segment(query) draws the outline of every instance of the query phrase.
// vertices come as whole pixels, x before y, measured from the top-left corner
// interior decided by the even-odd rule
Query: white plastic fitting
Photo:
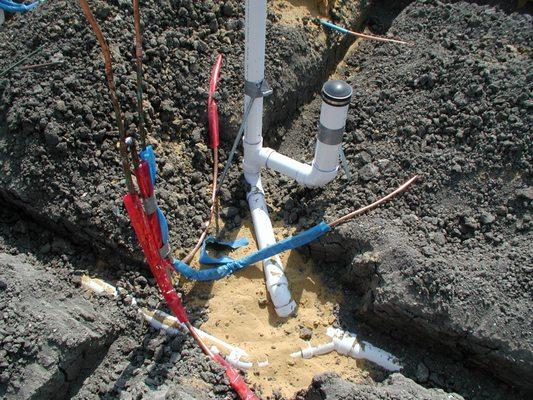
[[[159,310],[149,310],[145,308],[138,308],[138,314],[155,329],[164,331],[167,335],[176,335],[183,331],[188,331],[188,327],[173,316]],[[225,354],[230,354],[227,357],[229,363],[236,368],[243,370],[248,369],[253,366],[252,362],[240,360],[243,358],[250,358],[245,350],[236,346],[230,344],[197,328],[194,328],[199,337],[213,345],[219,347],[224,350]],[[115,298],[124,290],[120,288],[117,288],[102,280],[84,275],[81,279],[81,286],[85,289],[98,294],[105,294]],[[268,360],[257,362],[257,366],[262,367],[268,365]],[[136,299],[130,296],[132,300],[130,305],[135,306],[137,305]]]
[[[352,94],[352,87],[342,81],[332,80],[325,83],[322,89],[322,103],[314,158],[311,165],[299,162],[281,154],[270,148],[261,148],[254,158],[259,164],[259,168],[266,167],[288,176],[305,186],[314,187],[324,186],[336,177],[339,167],[339,157],[348,109]]]
[[[244,153],[243,168],[246,181],[252,186],[247,198],[250,207],[259,250],[276,243],[261,183],[261,168],[269,167],[294,179],[301,184],[312,187],[323,186],[335,178],[339,165],[339,156],[348,108],[352,94],[352,88],[343,81],[328,81],[322,88],[322,102],[314,160],[310,165],[299,162],[278,153],[271,149],[263,148],[262,126],[263,110],[263,97],[266,92],[266,86],[264,81],[266,24],[267,10],[266,0],[246,0],[245,31],[245,87],[244,110],[248,110],[248,105],[253,101],[246,123],[243,143]],[[281,260],[276,256],[263,262],[266,285],[276,312],[281,317],[288,317],[296,311],[296,304],[291,296]]]
[[[291,357],[308,359],[319,355],[326,354],[334,350],[343,355],[349,356],[356,359],[365,359],[374,363],[389,371],[398,371],[402,368],[397,359],[391,354],[383,350],[376,347],[365,341],[358,341],[357,337],[355,334],[330,327],[327,331],[328,336],[332,338],[331,342],[314,347],[310,346],[293,353],[291,353]]]
[[[122,288],[117,288],[106,282],[100,279],[96,278],[92,278],[84,274],[81,279],[81,286],[85,289],[91,291],[100,295],[104,295],[110,296],[114,298],[118,297],[119,293],[125,293],[126,297],[130,298],[132,306],[136,306],[137,302],[135,298],[128,295]]]
[[[138,312],[146,322],[147,321],[154,329],[163,330],[168,334],[175,335],[182,331],[187,331],[188,329],[186,325],[173,316],[159,310],[151,311],[141,307]],[[229,354],[234,353],[243,356],[248,356],[245,350],[230,344],[195,327],[195,330],[200,338],[218,346]]]
[[[115,287],[104,281],[100,279],[96,278],[92,278],[84,274],[81,278],[81,286],[85,289],[93,292],[99,294],[104,294],[108,295],[112,297],[118,297],[118,291]]]
[[[241,361],[241,357],[245,356],[237,351],[236,351],[231,353],[227,356],[225,358],[228,363],[235,368],[245,371],[253,367],[255,363],[248,361]],[[259,367],[265,367],[269,365],[268,359],[264,361],[257,361],[256,364]],[[215,346],[211,346],[210,351],[215,354],[220,354],[219,349]]]

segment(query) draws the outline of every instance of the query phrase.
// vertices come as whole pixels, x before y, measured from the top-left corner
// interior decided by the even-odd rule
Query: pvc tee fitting
[[[355,334],[330,327],[327,333],[332,339],[331,342],[322,344],[315,347],[311,347],[305,348],[291,354],[293,358],[302,358],[307,359],[316,356],[326,354],[333,351],[357,359],[365,359],[375,363],[385,369],[391,371],[397,371],[402,368],[397,359],[391,354],[364,341],[359,341]]]

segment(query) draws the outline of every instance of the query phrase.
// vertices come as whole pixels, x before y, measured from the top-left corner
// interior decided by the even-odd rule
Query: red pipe
[[[230,382],[230,386],[236,391],[241,400],[259,400],[247,386],[243,377],[224,360],[221,356],[213,354],[204,344],[198,336],[189,322],[187,314],[180,298],[174,288],[169,274],[173,269],[170,259],[161,257],[159,251],[162,244],[160,230],[158,222],[157,213],[147,216],[141,202],[141,198],[136,194],[126,194],[123,200],[138,240],[155,279],[158,287],[172,313],[182,322],[186,324],[190,332],[205,353],[223,366]],[[147,161],[142,161],[135,172],[142,198],[150,197],[154,192],[150,177]]]

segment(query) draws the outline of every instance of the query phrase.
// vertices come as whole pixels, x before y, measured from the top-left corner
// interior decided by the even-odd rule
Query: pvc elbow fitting
[[[339,353],[345,355],[358,359],[365,359],[375,363],[385,369],[391,371],[397,371],[402,368],[395,357],[391,354],[383,350],[376,347],[365,341],[359,342],[356,335],[339,329],[329,328],[327,334],[333,338],[333,342],[335,346],[335,350]]]
[[[260,160],[260,166],[270,168],[280,173],[290,177],[302,185],[310,187],[318,187],[323,186],[335,178],[337,173],[338,167],[328,171],[320,169],[314,160],[312,165],[302,163],[285,156],[269,148],[264,148],[259,151],[257,158]]]
[[[352,94],[352,88],[346,82],[333,80],[325,83],[322,89],[322,103],[314,158],[311,165],[302,163],[281,154],[269,148],[262,148],[261,143],[253,144],[245,143],[245,161],[244,166],[245,172],[256,173],[263,167],[271,168],[282,174],[289,176],[301,184],[310,187],[320,187],[325,185],[336,177],[339,167],[339,154],[344,132],[348,109]]]

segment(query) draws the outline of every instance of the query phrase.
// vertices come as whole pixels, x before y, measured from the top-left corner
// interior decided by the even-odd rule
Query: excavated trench
[[[408,264],[416,264],[417,255],[410,254],[410,247],[397,245],[404,232],[397,226],[389,227],[386,213],[373,220],[364,219],[354,232],[347,230],[333,233],[318,243],[300,251],[298,256],[310,261],[311,268],[322,281],[324,292],[342,292],[342,300],[335,309],[336,324],[399,356],[404,366],[403,374],[425,387],[437,387],[456,392],[468,398],[521,398],[529,390],[520,366],[508,376],[497,371],[492,375],[488,373],[491,363],[508,362],[500,357],[489,357],[496,349],[473,349],[467,332],[440,331],[427,319],[391,302],[382,307],[377,302],[383,286],[391,277],[385,276],[381,266],[394,258],[403,269]],[[56,372],[47,379],[37,380],[39,374],[27,369],[9,382],[19,382],[18,387],[24,386],[28,376],[35,381],[36,389],[27,398],[57,398],[57,392],[64,398],[86,398],[97,394],[104,398],[112,398],[115,393],[132,391],[128,398],[147,396],[180,396],[184,398],[207,398],[206,392],[217,398],[225,398],[228,394],[221,372],[205,361],[186,337],[169,338],[152,331],[143,333],[136,316],[121,301],[110,306],[108,299],[90,298],[97,306],[108,307],[108,315],[114,315],[117,322],[101,321],[98,308],[93,310],[94,316],[86,316],[85,323],[106,327],[100,332],[106,339],[94,337],[56,350],[60,354]],[[142,303],[156,307],[158,298],[148,272],[140,268],[139,254],[131,252],[131,235],[127,244],[114,233],[112,241],[89,224],[80,224],[68,214],[43,213],[34,198],[17,190],[11,183],[0,188],[3,208],[1,224],[1,252],[29,258],[29,262],[66,283],[62,289],[69,293],[66,298],[79,296],[77,285],[82,274],[96,275],[123,286],[136,293]],[[285,79],[268,103],[266,108],[265,137],[269,146],[287,151],[295,151],[296,155],[306,159],[311,141],[291,132],[314,125],[316,117],[316,95],[322,82],[330,76],[342,76],[343,70],[363,65],[368,53],[355,63],[350,58],[360,50],[353,40],[344,37],[320,53],[324,61],[320,63],[302,60],[292,72],[295,79]],[[376,2],[364,10],[352,28],[358,28],[366,21],[375,33],[384,34],[410,1],[397,2]],[[306,227],[315,216],[294,214],[294,206],[288,207],[290,193],[273,194],[272,207],[273,219],[286,226]],[[205,307],[217,289],[203,287],[199,294],[201,302],[190,299],[190,310],[198,324],[209,324],[213,317]],[[233,208],[243,207],[242,190],[232,190],[225,199],[234,207],[222,213],[229,229],[241,227],[247,211],[234,213]],[[326,398],[347,383],[341,382],[329,386],[318,379],[307,395],[302,392],[300,398]],[[229,103],[221,107],[223,131],[234,133],[238,120]],[[381,369],[369,367],[363,382],[382,380],[387,376]],[[17,132],[7,130],[7,109],[0,110],[0,138]],[[275,186],[288,183],[269,172],[267,179],[267,193],[273,193]],[[15,386],[2,378],[0,393],[11,399]],[[309,207],[317,191],[307,191],[301,201]],[[235,170],[229,187],[233,189],[242,184]],[[10,165],[9,153],[1,152],[0,163]],[[2,278],[8,288],[16,287],[5,274]],[[138,388],[142,381],[152,389],[148,392]],[[195,229],[180,231],[179,239]],[[264,389],[269,394],[278,387]],[[260,383],[267,386],[268,376]],[[30,351],[23,359],[32,359]],[[505,368],[515,368],[511,361]],[[167,157],[165,163],[176,163]],[[8,320],[4,309],[4,324]],[[163,198],[173,196],[164,192]],[[180,385],[179,392],[172,385]],[[330,215],[323,209],[320,214]],[[388,246],[394,249],[387,254]]]

